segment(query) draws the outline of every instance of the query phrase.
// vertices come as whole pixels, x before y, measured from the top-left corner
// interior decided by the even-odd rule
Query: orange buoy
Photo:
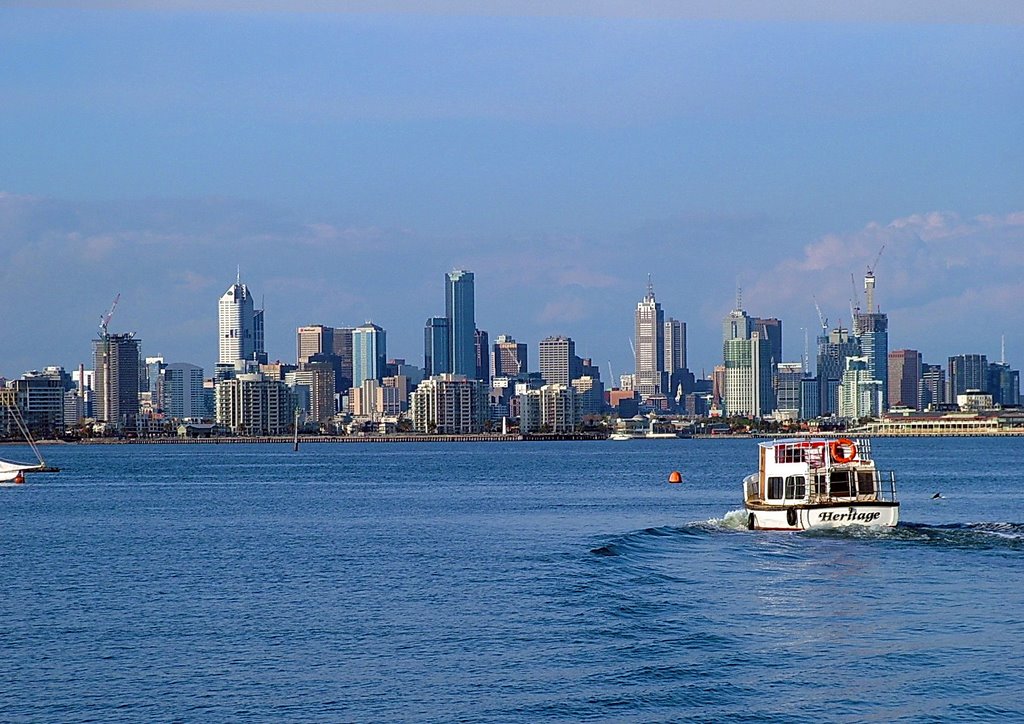
[[[677,484],[682,482],[682,477],[680,471],[672,471],[667,479],[669,483]]]
[[[25,482],[25,478],[22,472],[19,470],[13,480],[14,484],[22,484]]]

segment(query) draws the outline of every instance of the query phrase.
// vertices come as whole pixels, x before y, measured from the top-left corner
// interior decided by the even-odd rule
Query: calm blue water
[[[519,721],[1005,721],[1024,720],[1024,439],[874,440],[875,457],[900,475],[904,522],[895,532],[830,534],[754,533],[739,529],[740,480],[756,463],[756,442],[735,440],[506,444],[307,445],[297,455],[286,445],[51,447],[45,452],[64,473],[32,476],[23,488],[0,488],[0,720]],[[672,469],[684,471],[683,486],[664,482]],[[26,457],[20,449],[2,448],[0,457]]]

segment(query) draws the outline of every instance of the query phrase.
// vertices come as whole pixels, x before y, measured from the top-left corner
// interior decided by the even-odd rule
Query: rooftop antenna
[[[1000,363],[1005,365],[1005,334],[1001,334],[1001,361]]]
[[[236,268],[236,285],[240,285],[240,266],[239,264]]]
[[[805,374],[808,370],[809,362],[809,353],[808,330],[805,326],[802,329],[804,333],[804,340],[803,367],[803,371]]]
[[[652,299],[654,299],[654,290],[653,286],[652,277],[650,273],[648,275],[648,282],[647,286],[648,296]]]
[[[736,293],[736,310],[738,311],[742,310],[742,289],[737,282]]]
[[[853,295],[850,301],[851,323],[851,330],[854,335],[857,335],[857,317],[860,310],[859,295],[854,275],[851,272],[851,282]]]

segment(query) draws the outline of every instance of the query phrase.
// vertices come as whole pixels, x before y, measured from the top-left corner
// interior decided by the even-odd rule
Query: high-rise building
[[[575,391],[580,416],[601,414],[605,406],[604,397],[604,387],[600,379],[589,375],[584,375],[571,381],[571,385]]]
[[[71,380],[61,367],[49,367],[41,372],[37,371],[26,372],[21,378],[12,382],[14,401],[24,423],[32,433],[43,436],[53,436],[62,432],[65,426],[65,394],[71,388]],[[8,433],[10,427],[8,414]]]
[[[820,416],[829,416],[835,414],[838,409],[838,387],[846,368],[845,360],[849,357],[860,356],[860,347],[856,337],[850,337],[848,329],[837,327],[827,335],[818,337],[817,375],[821,397],[820,406]]]
[[[474,334],[475,362],[475,379],[486,382],[490,381],[490,354],[488,336],[487,332],[483,330],[476,330]]]
[[[252,293],[247,286],[236,279],[236,283],[231,286],[220,299],[218,308],[219,328],[219,346],[218,365],[233,365],[240,360],[262,363],[267,363],[263,337],[263,310],[255,310]]]
[[[446,316],[449,326],[449,371],[455,374],[475,378],[476,368],[474,273],[462,270],[454,270],[446,274]]]
[[[776,364],[776,373],[774,377],[775,387],[776,410],[793,418],[799,418],[801,414],[801,406],[802,384],[804,379],[803,364],[798,362],[784,363]]]
[[[309,358],[315,355],[332,354],[334,346],[334,328],[323,325],[310,325],[297,328],[297,353],[296,358],[299,365],[309,361]]]
[[[748,339],[734,338],[726,340],[723,344],[723,358],[725,369],[725,379],[723,404],[725,414],[731,416],[763,417],[775,410],[772,380],[771,348],[767,341],[761,339],[759,333],[754,331]]]
[[[967,354],[949,357],[947,371],[947,401],[953,402],[957,396],[972,390],[976,391],[987,392],[988,374],[988,361],[986,355],[976,354]]]
[[[564,336],[550,336],[539,342],[540,375],[546,384],[570,384],[572,379],[579,376],[577,369],[580,361],[575,352],[575,343],[571,338]]]
[[[216,387],[216,421],[237,435],[281,435],[290,431],[293,424],[294,397],[291,390],[284,381],[267,379],[264,375],[257,373],[243,373],[232,379],[222,380]]]
[[[753,330],[758,332],[762,340],[766,341],[769,347],[773,366],[779,364],[783,359],[783,330],[782,321],[776,318],[752,318]]]
[[[941,365],[923,363],[920,382],[918,388],[917,409],[926,410],[933,405],[939,405],[947,403],[945,372]]]
[[[664,324],[664,341],[665,349],[664,356],[665,370],[670,377],[675,373],[687,368],[686,322],[668,318]]]
[[[1004,406],[1015,406],[1020,404],[1020,394],[1019,371],[1011,369],[1008,364],[1001,362],[999,363],[990,363],[988,369],[987,391],[992,395],[994,403]]]
[[[918,407],[918,388],[920,383],[922,359],[920,351],[907,349],[888,352],[888,401],[890,408],[898,405],[914,408]]]
[[[372,323],[368,322],[363,325],[354,329],[352,333],[353,367],[353,387],[360,387],[365,380],[369,379],[380,380],[383,376],[387,358],[386,349],[386,333],[382,328]]]
[[[517,343],[515,339],[508,335],[499,335],[492,348],[492,377],[506,377],[515,378],[528,373],[527,356],[527,345],[523,343]]]
[[[664,314],[660,305],[656,300],[652,284],[648,283],[647,293],[637,305],[635,316],[635,361],[634,384],[642,398],[664,394],[668,385],[665,360],[665,327]]]
[[[184,363],[173,363],[165,366],[162,371],[160,405],[171,419],[201,419],[206,417],[203,368],[195,365]]]
[[[846,367],[839,387],[838,416],[855,420],[866,417],[878,417],[882,412],[883,389],[881,381],[873,378],[869,365],[869,358],[865,356],[847,357],[845,361]]]
[[[94,411],[96,418],[120,428],[133,424],[139,410],[139,340],[135,339],[134,333],[122,334],[105,334],[93,341],[94,363]]]
[[[335,372],[332,366],[326,362],[308,362],[303,365],[302,369],[290,372],[285,375],[285,381],[292,389],[303,385],[306,389],[301,398],[309,403],[304,408],[309,420],[315,423],[327,423],[335,412],[334,396],[335,390]]]
[[[874,303],[875,277],[873,271],[869,269],[863,282],[866,294],[866,314],[855,310],[853,317],[853,332],[860,347],[860,355],[866,358],[868,372],[872,379],[879,381],[882,387],[882,396],[881,411],[888,409],[889,404],[888,363],[888,318],[886,314],[881,313]]]
[[[335,387],[336,393],[343,393],[352,387],[353,383],[353,338],[352,333],[355,329],[351,327],[334,327],[332,354],[338,359],[338,366],[335,371]]]
[[[432,317],[427,319],[424,332],[424,373],[426,377],[447,373],[450,369],[450,334],[449,321],[447,317]]]
[[[426,379],[420,383],[410,397],[410,411],[414,427],[417,431],[433,434],[465,434],[482,432],[487,417],[489,401],[487,384],[468,378],[464,375],[442,374]]]
[[[528,390],[519,396],[520,414],[520,430],[524,433],[565,433],[572,432],[580,422],[581,416],[579,400],[574,386],[562,384],[547,384],[536,390]]]

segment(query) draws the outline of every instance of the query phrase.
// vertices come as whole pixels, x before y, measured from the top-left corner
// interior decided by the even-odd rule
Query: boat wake
[[[902,522],[895,528],[856,525],[839,528],[777,533],[751,533],[746,526],[746,513],[742,510],[733,510],[718,518],[690,523],[683,526],[665,526],[634,531],[616,537],[604,544],[591,549],[591,553],[601,556],[616,556],[654,553],[670,544],[677,544],[718,535],[740,532],[761,538],[766,535],[793,540],[840,540],[934,546],[959,549],[1024,551],[1024,523],[1000,522],[976,522],[961,524],[934,525]]]

